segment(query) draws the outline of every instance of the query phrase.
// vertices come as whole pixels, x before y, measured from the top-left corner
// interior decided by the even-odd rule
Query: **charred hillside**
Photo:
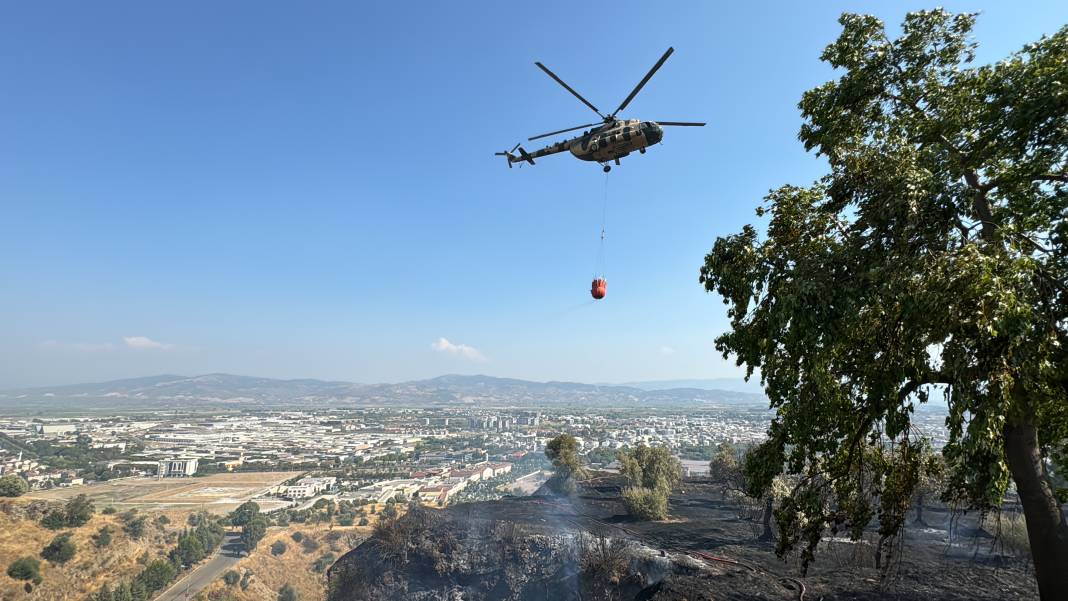
[[[645,600],[755,599],[774,600],[886,599],[926,601],[934,599],[1028,599],[1037,597],[1029,564],[996,551],[997,544],[967,516],[953,518],[945,509],[927,508],[925,526],[911,529],[892,569],[883,578],[874,566],[871,541],[826,540],[816,564],[803,579],[795,561],[776,559],[772,543],[760,541],[759,508],[723,496],[718,486],[690,480],[671,496],[671,518],[663,522],[632,522],[619,499],[619,482],[610,477],[589,482],[572,498],[536,496],[413,511],[385,527],[336,562],[329,573],[329,601],[384,600],[571,600],[588,599]]]

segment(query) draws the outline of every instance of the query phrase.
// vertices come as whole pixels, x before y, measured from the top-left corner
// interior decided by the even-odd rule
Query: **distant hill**
[[[764,394],[758,377],[755,377],[748,382],[741,378],[693,379],[663,380],[628,382],[621,385],[648,390],[662,390],[682,388],[691,388],[707,390],[718,390]]]
[[[603,407],[681,406],[765,403],[763,394],[742,391],[691,387],[645,389],[636,386],[587,384],[570,382],[540,382],[480,375],[446,375],[431,379],[389,384],[367,384],[309,379],[284,380],[217,373],[190,377],[167,375],[94,383],[0,391],[0,409],[14,410],[55,409],[122,409],[189,408],[231,406],[244,408],[289,406],[296,407],[341,405],[354,406],[403,405],[429,406],[440,405],[486,405],[524,407],[563,405]]]

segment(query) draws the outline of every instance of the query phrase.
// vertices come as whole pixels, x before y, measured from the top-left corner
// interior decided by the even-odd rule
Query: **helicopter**
[[[518,143],[510,150],[494,154],[506,157],[509,169],[515,163],[526,162],[534,166],[534,159],[566,151],[570,151],[577,159],[600,163],[607,174],[611,169],[610,161],[619,166],[621,159],[636,150],[643,155],[648,147],[658,143],[663,139],[663,126],[705,126],[705,122],[645,121],[635,119],[623,120],[616,117],[619,112],[625,109],[674,51],[671,46],[623,101],[615,111],[605,116],[591,103],[540,62],[534,64],[603,119],[600,123],[585,124],[527,138],[531,141],[589,127],[582,135],[558,142],[529,153]],[[519,155],[512,154],[518,149]]]

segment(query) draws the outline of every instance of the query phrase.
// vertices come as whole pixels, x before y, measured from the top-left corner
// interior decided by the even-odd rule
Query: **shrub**
[[[29,485],[23,478],[14,474],[0,477],[0,497],[16,497],[20,496],[29,490]]]
[[[137,516],[128,513],[124,517],[124,521],[123,530],[128,536],[135,539],[139,539],[143,537],[145,533],[145,527],[147,519],[146,516]]]
[[[640,520],[661,520],[667,518],[668,500],[666,491],[635,486],[624,489],[622,494],[623,500],[630,514]]]
[[[51,530],[58,530],[67,527],[68,524],[66,514],[61,510],[53,510],[46,514],[40,521],[40,525]]]
[[[359,520],[358,525],[361,526],[366,526],[370,523],[369,522],[368,518],[364,517],[363,517]]]
[[[288,584],[286,584],[279,590],[278,597],[278,601],[298,601],[299,597],[295,589]]]
[[[355,521],[354,516],[345,514],[338,518],[338,524],[345,527],[352,526]]]
[[[116,513],[117,511],[115,507],[113,506],[108,506],[104,508],[103,508],[101,512],[102,514],[107,515],[111,515]]]
[[[78,527],[88,522],[92,517],[95,511],[93,503],[84,494],[80,494],[68,501],[65,507],[65,511],[67,523],[70,527]]]
[[[309,553],[318,550],[320,547],[320,543],[313,538],[306,536],[301,540],[301,545],[305,553]]]
[[[233,570],[229,570],[224,573],[223,578],[224,583],[229,586],[234,586],[240,581],[241,577],[239,573]]]
[[[174,580],[177,574],[177,568],[169,561],[161,559],[157,559],[149,563],[137,578],[143,585],[147,591],[151,592],[158,591]]]
[[[26,556],[17,559],[10,564],[7,570],[8,576],[17,580],[36,581],[40,581],[40,562],[35,558]]]
[[[76,553],[76,546],[71,540],[71,533],[67,533],[55,536],[51,542],[42,549],[41,554],[42,557],[54,564],[63,564],[73,558]]]
[[[98,548],[103,548],[109,546],[112,541],[112,528],[109,526],[104,526],[98,530],[98,532],[91,537],[95,546]]]
[[[291,537],[293,541],[299,543],[303,540],[304,536],[302,532],[301,531],[297,531],[293,533],[292,532]]]
[[[312,565],[312,569],[316,572],[321,573],[332,564],[335,558],[334,554],[328,552],[319,557]]]
[[[270,548],[272,555],[277,556],[282,555],[287,551],[287,546],[285,542],[278,540],[273,543]]]

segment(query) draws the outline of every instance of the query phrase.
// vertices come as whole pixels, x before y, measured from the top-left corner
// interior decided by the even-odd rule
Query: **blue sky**
[[[797,143],[799,94],[833,76],[817,55],[838,34],[841,11],[874,12],[895,28],[906,11],[930,6],[916,2],[648,3],[274,3],[6,3],[0,15],[0,389],[166,373],[229,372],[277,377],[315,377],[378,383],[456,372],[543,379],[599,381],[735,376],[741,371],[715,353],[712,340],[727,326],[723,304],[698,286],[697,270],[716,236],[739,231],[767,190],[785,183],[808,183],[824,168]],[[662,145],[624,161],[608,178],[607,300],[593,305],[587,291],[594,271],[605,179],[598,166],[561,155],[510,171],[494,153],[532,135],[592,121],[595,116],[532,65],[540,59],[605,112],[614,108],[669,45],[677,51],[622,115],[629,118],[709,121],[708,128],[669,128]],[[984,63],[997,59],[1068,22],[1068,3],[951,2],[947,9],[982,11],[976,33]]]

